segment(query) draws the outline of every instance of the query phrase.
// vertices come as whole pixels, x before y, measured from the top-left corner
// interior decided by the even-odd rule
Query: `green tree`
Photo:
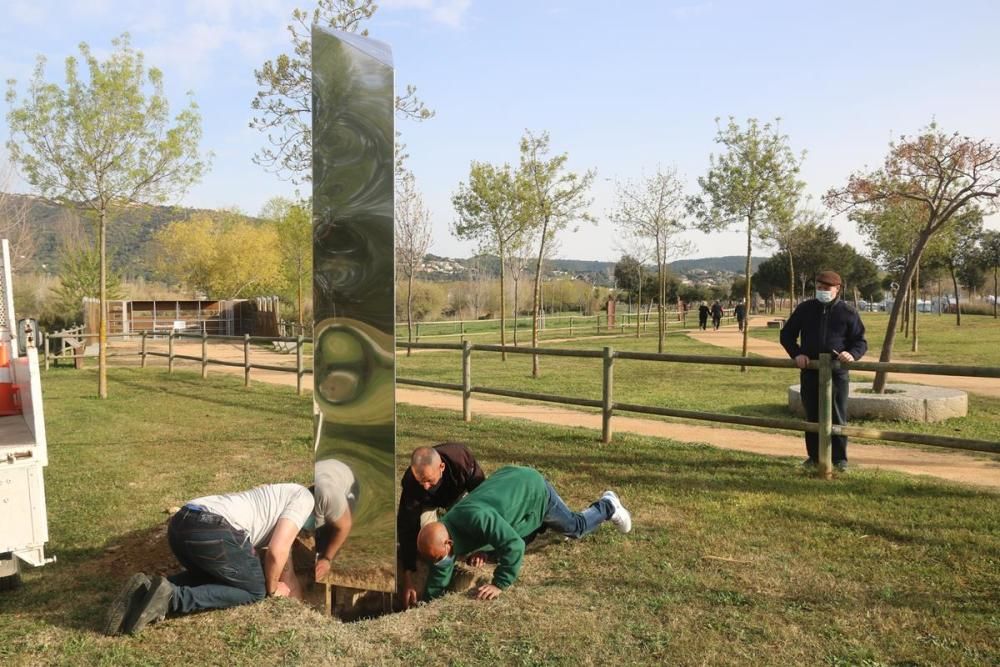
[[[765,240],[771,238],[771,226],[792,208],[802,187],[797,178],[803,156],[796,156],[789,147],[787,137],[778,131],[778,122],[761,124],[756,118],[749,118],[744,129],[731,117],[726,127],[719,126],[715,141],[726,151],[719,155],[711,155],[708,173],[697,180],[703,192],[690,200],[690,209],[700,222],[698,226],[704,231],[725,229],[735,224],[745,224],[747,247],[745,269],[745,298],[748,305],[751,301],[751,265],[754,239]],[[747,357],[749,327],[744,327],[742,356]]]
[[[305,315],[305,305],[311,283],[313,268],[313,233],[311,207],[308,201],[297,203],[277,196],[266,203],[260,217],[271,222],[277,234],[278,244],[281,256],[281,264],[286,282],[293,292],[297,307],[297,322],[299,331],[304,331]]]
[[[172,222],[155,234],[152,249],[152,263],[158,275],[165,279],[179,282],[194,291],[216,298],[236,298],[274,293],[280,288],[284,280],[279,238],[273,225],[256,223],[237,213],[232,211],[219,213],[198,212],[185,221]]]
[[[915,225],[915,238],[908,251],[900,285],[890,316],[879,360],[883,362],[891,361],[896,329],[904,299],[920,263],[924,250],[932,237],[950,224],[956,216],[977,205],[987,214],[996,209],[1000,190],[1000,146],[987,140],[945,133],[934,122],[914,137],[901,136],[899,140],[891,142],[882,168],[852,174],[846,186],[829,190],[825,198],[828,206],[840,211],[868,211],[912,202],[920,212],[912,218]],[[877,372],[872,390],[880,393],[884,390],[887,372]]]
[[[668,259],[688,249],[689,245],[680,239],[679,235],[686,229],[685,218],[685,198],[683,185],[674,168],[665,170],[659,169],[653,176],[637,181],[624,181],[617,184],[617,202],[610,219],[619,226],[624,234],[646,240],[653,250],[657,273],[658,352],[662,354],[666,330],[665,311],[669,280]]]
[[[82,237],[70,237],[64,239],[59,248],[57,269],[60,283],[53,293],[56,311],[58,315],[71,319],[79,318],[83,311],[83,298],[96,298],[101,293],[102,277],[100,252],[93,243]],[[121,277],[116,271],[111,270],[106,273],[105,290],[108,299],[120,299],[124,297]]]
[[[102,63],[84,42],[78,48],[88,76],[81,78],[77,58],[66,58],[66,87],[45,81],[45,58],[40,56],[25,99],[19,102],[14,81],[8,82],[10,140],[7,145],[13,160],[19,164],[27,180],[44,195],[92,211],[98,218],[98,249],[100,254],[99,397],[107,398],[106,320],[107,308],[107,226],[110,212],[138,203],[162,203],[185,192],[189,186],[198,181],[206,167],[197,150],[201,135],[201,118],[193,101],[171,121],[161,73],[157,68],[146,69],[142,53],[131,48],[128,33],[112,41],[115,50]]]
[[[585,211],[591,202],[588,195],[594,176],[593,170],[579,174],[566,170],[568,156],[564,153],[549,158],[550,140],[548,132],[536,135],[527,130],[520,142],[520,161],[516,179],[521,214],[526,228],[530,229],[538,239],[538,245],[533,296],[532,347],[537,347],[538,337],[538,322],[540,310],[542,264],[557,234],[576,221],[594,219]],[[537,355],[532,355],[532,377],[539,377],[539,363]]]
[[[312,11],[294,8],[291,21],[287,28],[291,37],[291,52],[267,61],[254,74],[259,89],[250,104],[254,114],[249,125],[266,136],[267,143],[252,159],[267,170],[299,182],[310,180],[312,161],[311,111],[312,107],[311,27],[317,25],[366,36],[369,32],[361,27],[378,9],[373,0],[319,0]],[[395,110],[400,116],[417,120],[429,119],[435,114],[417,98],[415,86],[407,86],[405,93],[395,97]],[[400,166],[405,155],[399,146],[396,163]]]
[[[515,180],[510,166],[506,164],[501,167],[475,161],[471,164],[468,185],[461,183],[452,198],[452,204],[458,216],[451,229],[454,236],[459,239],[478,242],[481,253],[495,253],[499,259],[500,294],[499,298],[501,346],[506,346],[506,270],[509,263],[511,247],[524,232],[524,217],[519,214],[519,202],[515,186]],[[501,359],[506,362],[506,350],[501,352]]]

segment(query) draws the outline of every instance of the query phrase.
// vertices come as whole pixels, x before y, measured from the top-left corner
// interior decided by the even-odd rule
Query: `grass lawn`
[[[955,314],[940,315],[921,312],[918,317],[918,352],[911,352],[912,340],[898,331],[893,348],[893,361],[990,366],[1000,366],[1000,320],[984,315],[962,314],[962,326],[956,326]],[[869,350],[865,357],[865,361],[877,361],[888,322],[888,312],[862,312],[861,316],[866,328]],[[779,330],[755,328],[749,333],[753,337],[778,342]],[[787,317],[787,311],[778,315]]]
[[[44,378],[51,461],[47,475],[51,543],[59,563],[26,572],[23,589],[0,595],[0,664],[203,665],[266,664],[540,664],[985,665],[1000,662],[1000,523],[996,495],[896,474],[858,471],[829,483],[801,475],[791,459],[774,459],[621,434],[612,447],[599,447],[592,432],[484,418],[466,426],[452,414],[399,406],[399,450],[447,438],[470,441],[488,472],[508,463],[531,464],[550,477],[570,505],[582,506],[611,486],[634,511],[634,533],[623,537],[608,526],[576,543],[544,538],[530,548],[519,582],[496,602],[482,603],[456,594],[409,612],[351,624],[329,620],[293,601],[271,599],[256,605],[174,619],[152,626],[137,638],[105,638],[96,633],[106,605],[122,580],[135,568],[157,571],[172,567],[162,538],[163,510],[198,494],[229,491],[264,482],[309,479],[311,403],[287,388],[258,385],[245,390],[237,378],[121,368],[112,368],[109,401],[93,399],[94,371],[52,370]]]
[[[786,387],[798,383],[798,370],[753,368],[741,374],[738,367],[616,360],[614,394],[615,401],[763,417],[788,417]],[[601,399],[601,360],[563,357],[540,357],[542,377],[532,379],[530,355],[509,355],[506,363],[495,353],[473,353],[472,382],[476,385],[596,399]],[[1000,400],[972,395],[969,399],[969,416],[934,424],[851,420],[855,424],[891,430],[912,431],[1000,442]],[[398,376],[455,383],[461,383],[461,359],[458,351],[416,353],[407,358],[402,352],[398,356]],[[578,340],[546,345],[552,347],[583,349],[610,345],[617,350],[656,351],[656,340],[652,337],[637,338],[625,336],[595,340]],[[675,332],[667,338],[665,350],[672,353],[738,357],[738,352],[695,341]]]

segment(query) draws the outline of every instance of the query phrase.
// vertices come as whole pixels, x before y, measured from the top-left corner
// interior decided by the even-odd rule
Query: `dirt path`
[[[886,445],[867,445],[852,443],[850,451],[851,464],[859,467],[878,468],[919,475],[927,475],[954,482],[965,483],[1000,491],[1000,459],[985,457],[976,457],[958,452],[929,452]],[[614,416],[613,431],[670,439],[678,442],[708,444],[717,447],[773,456],[801,456],[805,449],[801,436],[772,434],[730,428],[685,424],[622,416]],[[473,415],[521,419],[552,425],[601,429],[601,416],[568,408],[533,404],[517,404],[504,401],[474,398],[472,402]],[[459,394],[397,386],[396,399],[400,402],[424,407],[461,412],[461,399]],[[251,351],[251,362],[294,368],[294,355],[283,354],[255,347]],[[242,344],[210,343],[208,354],[210,358],[232,361],[243,361]],[[262,382],[295,387],[295,373],[256,370],[251,373],[251,382]],[[200,356],[200,343],[176,343],[175,353]],[[209,366],[209,373],[243,374],[243,368]],[[176,368],[189,370],[199,366],[198,362],[175,361]],[[147,364],[166,366],[166,358],[148,357]],[[119,363],[138,364],[135,357],[118,359]],[[311,385],[311,375],[304,382],[307,392]],[[706,334],[727,335],[722,330]],[[135,346],[119,348],[131,352]]]
[[[952,388],[1000,399],[1000,379],[989,378],[959,377],[903,373],[891,373],[889,381],[932,385]],[[689,337],[700,342],[734,350],[742,350],[742,336],[737,327],[722,327],[719,331],[688,331]],[[748,337],[748,352],[766,357],[787,358],[787,354],[779,343],[752,337]],[[751,328],[766,328],[767,317],[756,317],[751,319]],[[875,374],[856,370],[852,375],[852,379],[872,379]]]

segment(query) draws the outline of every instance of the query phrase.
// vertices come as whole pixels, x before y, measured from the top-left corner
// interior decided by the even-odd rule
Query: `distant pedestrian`
[[[714,330],[718,330],[720,326],[723,315],[723,309],[721,305],[717,299],[713,304],[711,308],[711,312],[713,327]]]
[[[746,309],[745,304],[742,299],[734,308],[734,313],[737,320],[738,327],[740,332],[743,332],[745,324],[746,318]]]
[[[701,330],[707,330],[707,324],[710,313],[710,310],[705,301],[702,301],[698,309],[699,322],[699,326]]]

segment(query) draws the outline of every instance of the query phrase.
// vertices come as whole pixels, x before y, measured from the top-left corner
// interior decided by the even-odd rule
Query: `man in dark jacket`
[[[397,536],[399,543],[399,555],[402,566],[401,596],[405,607],[410,607],[417,602],[417,593],[413,584],[412,574],[416,571],[417,559],[417,536],[420,529],[421,515],[425,511],[449,508],[465,494],[477,488],[485,479],[484,472],[465,444],[450,442],[430,447],[419,447],[411,454],[411,463],[401,481],[401,493],[397,517]]]
[[[734,308],[734,314],[737,320],[738,328],[741,333],[744,329],[745,322],[746,316],[746,308],[745,304],[742,299]]]
[[[613,491],[607,491],[596,501],[580,512],[573,512],[566,506],[553,487],[538,471],[527,467],[507,466],[498,470],[474,491],[460,501],[439,521],[426,524],[419,532],[418,548],[422,557],[432,563],[425,593],[427,600],[443,595],[453,575],[455,557],[487,549],[493,550],[498,563],[491,583],[478,587],[476,597],[481,600],[494,599],[515,581],[522,565],[526,542],[543,528],[550,528],[568,537],[579,538],[593,531],[603,522],[611,521],[622,534],[631,531],[631,515]]]
[[[718,330],[720,326],[722,318],[724,313],[721,304],[716,300],[711,307],[711,312],[713,327],[714,330]]]
[[[842,362],[850,362],[861,358],[868,349],[864,326],[857,311],[851,306],[838,298],[842,283],[840,276],[832,271],[824,271],[816,277],[816,298],[807,300],[798,305],[781,330],[780,341],[786,351],[800,369],[800,393],[807,420],[818,423],[818,371],[804,369],[809,361],[817,359],[821,353],[829,353]],[[843,425],[847,423],[847,403],[849,387],[849,375],[845,368],[833,370],[833,402],[832,419],[834,424]],[[832,435],[832,461],[838,470],[843,471],[847,468],[847,436]],[[807,432],[805,438],[808,458],[803,465],[814,466],[818,463],[818,434]]]

